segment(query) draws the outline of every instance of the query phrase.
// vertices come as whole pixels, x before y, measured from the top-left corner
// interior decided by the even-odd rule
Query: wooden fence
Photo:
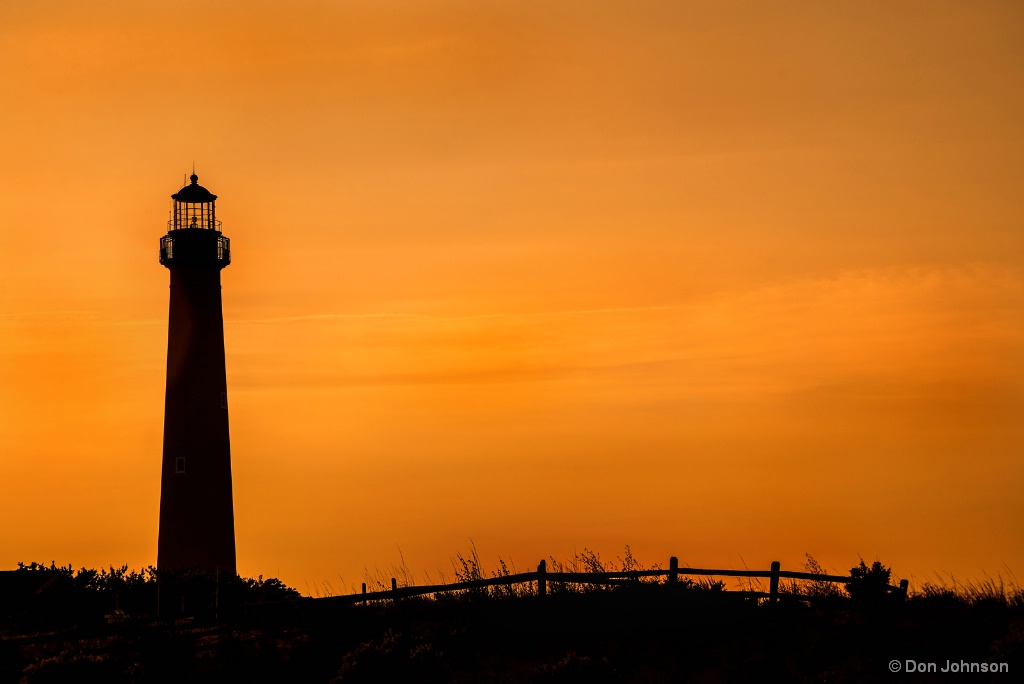
[[[780,580],[785,579],[844,585],[852,581],[852,577],[782,570],[778,561],[772,562],[770,570],[744,570],[680,568],[676,557],[671,557],[668,569],[597,572],[548,572],[543,559],[535,572],[510,574],[447,584],[399,587],[396,578],[391,577],[391,589],[368,592],[366,583],[362,583],[362,593],[329,597],[332,602],[356,603],[441,594],[452,592],[478,591],[491,587],[502,586],[511,588],[520,585],[529,585],[536,595],[543,596],[549,593],[549,584],[563,587],[569,585],[608,586],[638,585],[643,579],[664,578],[667,585],[677,585],[680,577],[700,576],[711,577],[732,577],[769,580],[769,592],[746,590],[731,593],[757,598],[765,598],[773,602],[781,598],[798,597],[803,599],[814,598],[813,594],[780,591]],[[905,579],[897,586],[887,586],[886,591],[905,600],[909,581]]]

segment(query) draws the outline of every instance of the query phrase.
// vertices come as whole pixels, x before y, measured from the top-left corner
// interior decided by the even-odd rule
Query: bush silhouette
[[[876,560],[869,568],[861,558],[859,565],[852,568],[850,572],[851,579],[846,583],[846,588],[851,598],[864,603],[879,603],[883,601],[889,596],[890,590],[889,583],[892,569],[884,566],[880,561]]]

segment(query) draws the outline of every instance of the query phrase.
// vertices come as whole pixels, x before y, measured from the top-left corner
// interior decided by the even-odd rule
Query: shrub
[[[859,565],[852,568],[850,572],[851,579],[846,583],[846,589],[853,600],[869,603],[877,603],[884,600],[889,596],[891,569],[882,565],[877,559],[869,568],[861,558]]]

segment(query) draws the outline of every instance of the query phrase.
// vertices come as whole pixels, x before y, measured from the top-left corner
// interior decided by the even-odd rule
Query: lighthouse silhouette
[[[200,185],[194,172],[189,184],[173,195],[168,233],[160,239],[160,263],[170,270],[170,291],[166,388],[157,569],[170,571],[191,570],[236,574],[236,565],[224,337],[220,273],[230,262],[230,241],[222,235],[215,211],[216,196]]]

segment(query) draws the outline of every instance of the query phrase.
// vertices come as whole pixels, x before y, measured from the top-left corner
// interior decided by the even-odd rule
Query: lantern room
[[[217,197],[202,186],[198,184],[198,177],[194,172],[190,178],[191,183],[172,195],[172,217],[168,225],[168,230],[191,229],[202,229],[219,230],[220,222],[215,219],[215,201]]]
[[[230,263],[230,241],[220,233],[221,223],[215,216],[215,201],[217,197],[198,183],[198,176],[194,173],[190,177],[191,183],[172,195],[171,219],[168,223],[168,233],[160,239],[160,263],[169,268],[176,266],[191,268],[204,268],[211,267],[219,270]]]

